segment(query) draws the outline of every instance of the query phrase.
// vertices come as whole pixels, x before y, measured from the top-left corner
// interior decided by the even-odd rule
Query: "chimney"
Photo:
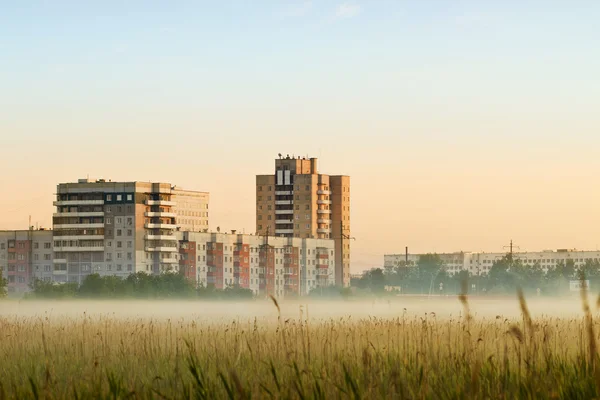
[[[316,174],[318,173],[317,168],[317,158],[310,158],[311,168],[311,174]]]

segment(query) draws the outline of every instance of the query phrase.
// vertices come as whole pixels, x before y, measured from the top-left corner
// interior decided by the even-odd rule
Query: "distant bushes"
[[[27,294],[26,298],[49,299],[63,299],[74,298],[97,299],[166,299],[170,298],[185,299],[252,299],[254,294],[251,290],[238,287],[231,287],[221,290],[211,287],[196,287],[181,274],[173,273],[167,273],[159,275],[150,275],[144,272],[129,275],[125,280],[115,276],[102,276],[95,274],[87,276],[80,286],[75,283],[66,283],[60,284],[38,280],[34,281],[31,285],[32,291]]]

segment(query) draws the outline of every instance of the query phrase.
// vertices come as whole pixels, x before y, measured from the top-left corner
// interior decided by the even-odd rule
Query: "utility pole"
[[[509,245],[502,248],[506,249],[509,248],[509,254],[508,252],[509,258],[509,263],[511,267],[513,262],[514,248],[519,249],[521,248],[517,246],[514,246],[512,238]]]

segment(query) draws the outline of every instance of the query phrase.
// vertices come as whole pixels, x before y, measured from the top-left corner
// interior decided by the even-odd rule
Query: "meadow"
[[[600,330],[600,317],[595,319],[596,301],[589,304],[579,298],[551,299],[494,299],[462,298],[454,296],[441,298],[398,298],[384,301],[336,302],[291,302],[257,301],[246,303],[163,301],[90,301],[0,302],[0,398],[139,398],[174,399],[253,398],[320,399],[353,398],[456,399],[467,398],[597,398],[600,393],[600,368],[596,344]]]

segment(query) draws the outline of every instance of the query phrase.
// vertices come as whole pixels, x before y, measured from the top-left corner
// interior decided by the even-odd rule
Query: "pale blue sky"
[[[512,235],[530,250],[549,247],[595,247],[600,233],[598,174],[600,72],[600,1],[355,1],[15,1],[0,1],[0,128],[3,150],[1,183],[22,187],[13,197],[0,199],[0,207],[14,211],[3,217],[0,228],[13,228],[25,223],[28,214],[49,226],[51,219],[51,194],[55,183],[88,175],[116,180],[163,180],[212,193],[212,226],[254,230],[254,174],[270,172],[278,152],[321,157],[321,172],[353,176],[353,223],[356,240],[353,261],[358,269],[377,263],[382,252],[401,251],[405,244],[420,251],[499,250]],[[488,221],[486,232],[481,232],[473,221]],[[517,215],[521,225],[508,224]]]

